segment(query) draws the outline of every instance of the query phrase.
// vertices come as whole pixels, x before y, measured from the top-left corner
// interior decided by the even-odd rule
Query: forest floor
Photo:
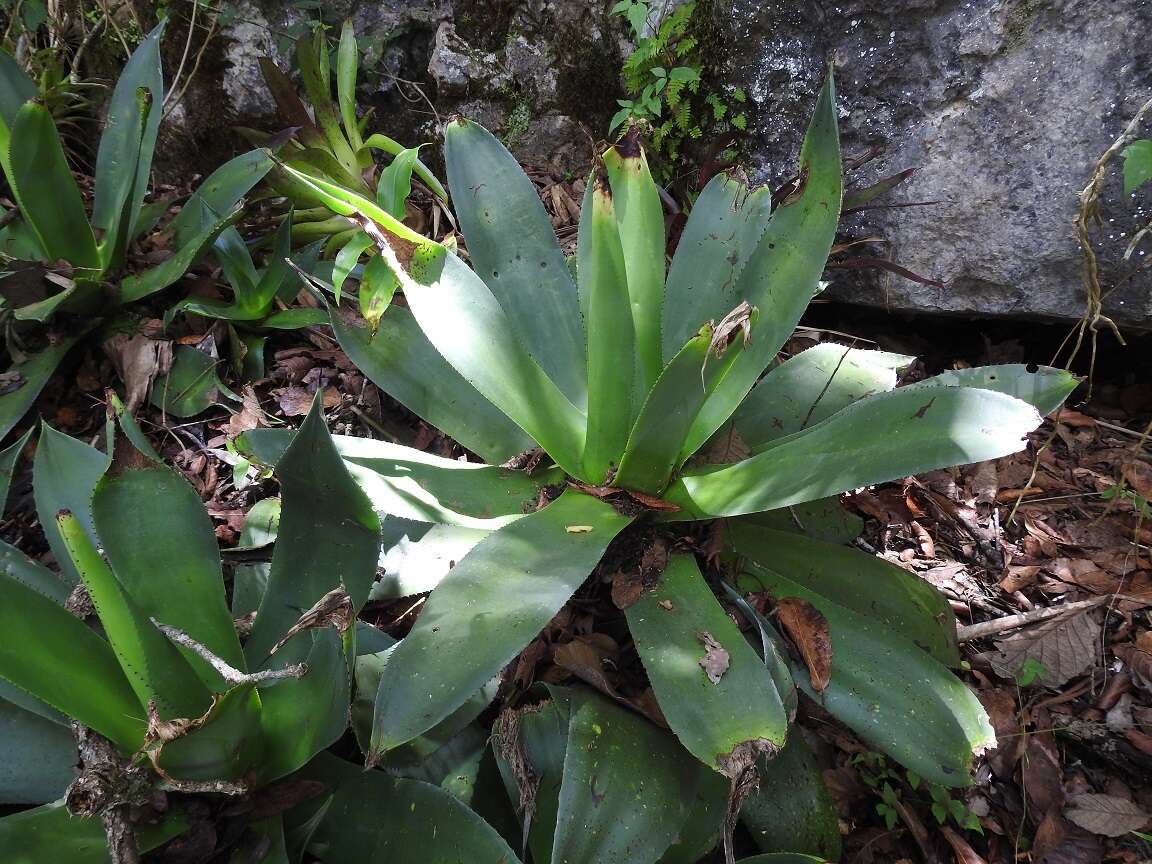
[[[928,474],[843,495],[842,505],[865,521],[858,547],[883,557],[934,585],[950,602],[959,620],[967,683],[976,689],[995,726],[1000,745],[979,757],[975,785],[950,804],[938,789],[916,784],[808,703],[805,710],[822,736],[826,780],[838,806],[848,863],[923,861],[928,864],[1030,861],[1046,864],[1138,863],[1152,860],[1152,842],[1140,839],[1152,812],[1152,491],[1152,443],[1142,433],[1152,414],[1152,378],[1137,363],[1147,346],[1114,347],[1096,375],[1091,399],[1083,386],[1065,408],[1031,435],[1028,449],[1003,459]],[[237,388],[240,403],[211,408],[188,423],[169,418],[141,397],[138,419],[160,454],[183,471],[206,503],[222,546],[236,545],[250,507],[275,487],[241,465],[228,450],[230,439],[251,428],[299,423],[320,390],[332,432],[384,439],[454,457],[464,455],[459,447],[379,391],[344,355],[324,327],[276,334],[266,347],[266,377]],[[896,317],[817,305],[785,348],[787,354],[850,333],[860,344],[929,355],[910,371],[913,379],[954,366],[998,362],[1049,362],[1032,340],[1027,346],[1008,335],[1032,325],[941,324],[941,335]],[[105,433],[105,387],[144,395],[156,370],[147,361],[156,342],[171,339],[158,318],[138,322],[138,341],[95,347],[48,386],[38,404],[40,417],[63,432],[93,442]],[[38,558],[47,554],[32,504],[30,461],[22,460],[1,530],[5,538]],[[574,244],[581,189],[537,171],[533,175],[566,251]],[[402,633],[418,613],[419,597],[399,605],[367,610],[373,622]],[[184,323],[176,341],[212,353],[225,337],[216,327]]]

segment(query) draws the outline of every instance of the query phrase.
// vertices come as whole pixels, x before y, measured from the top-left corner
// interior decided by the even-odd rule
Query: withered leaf
[[[780,622],[795,645],[808,669],[812,687],[820,694],[829,684],[832,668],[832,648],[827,620],[821,612],[805,600],[797,597],[788,597],[777,600],[777,611]]]
[[[1073,823],[1095,834],[1112,837],[1120,837],[1132,831],[1140,830],[1148,823],[1150,816],[1139,806],[1130,800],[1110,795],[1089,793],[1080,795],[1071,800],[1065,814],[1066,818]]]
[[[1003,677],[1013,678],[1030,659],[1044,667],[1039,679],[1047,686],[1059,686],[1090,669],[1096,661],[1099,651],[1101,627],[1089,612],[1082,612],[1049,620],[996,643],[999,651],[989,655],[989,660],[994,670]]]
[[[705,647],[705,655],[698,663],[705,672],[708,678],[713,684],[717,684],[728,669],[730,662],[730,656],[727,650],[707,631],[699,631],[695,634]]]
[[[352,624],[352,603],[345,587],[341,584],[324,595],[308,610],[304,612],[298,620],[271,649],[268,656],[274,654],[293,637],[304,630],[332,626],[343,634]]]

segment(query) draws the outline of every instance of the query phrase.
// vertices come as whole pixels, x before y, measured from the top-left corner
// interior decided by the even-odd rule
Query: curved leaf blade
[[[490,132],[473,122],[460,118],[446,124],[444,152],[448,183],[472,263],[507,318],[511,332],[574,406],[583,407],[586,398],[585,349],[576,289],[540,197],[516,160]]]
[[[1021,450],[1026,444],[1025,436],[1042,422],[1035,408],[1010,396],[973,388],[939,387],[924,389],[902,388],[857,402],[819,424],[783,440],[752,458],[710,473],[684,476],[670,487],[664,498],[682,507],[682,513],[669,514],[672,519],[732,516],[779,508],[938,468],[993,459]]]
[[[40,804],[60,798],[68,785],[75,778],[76,744],[71,729],[0,699],[0,805],[25,804]]]
[[[371,751],[378,756],[425,732],[449,714],[509,662],[549,621],[593,570],[610,541],[631,521],[601,500],[568,489],[559,499],[486,537],[453,568],[429,598],[410,634],[395,647],[377,696]]]
[[[333,314],[331,324],[341,347],[356,366],[375,384],[410,410],[492,464],[499,464],[535,446],[531,438],[501,411],[494,406],[445,361],[424,335],[409,310],[392,304],[384,313],[375,334],[355,321],[347,322]]]
[[[1060,407],[1080,382],[1079,378],[1066,370],[1043,366],[1031,366],[1023,364],[1005,364],[948,371],[900,389],[925,389],[939,386],[970,387],[999,392],[1014,397],[1034,406],[1042,416],[1047,416]]]
[[[782,702],[767,668],[717,601],[691,556],[673,555],[655,588],[625,610],[629,627],[663,713],[680,742],[704,765],[734,780],[758,753],[774,753],[784,743],[788,722]],[[709,651],[705,633],[728,654],[728,666],[714,683],[700,663]]]

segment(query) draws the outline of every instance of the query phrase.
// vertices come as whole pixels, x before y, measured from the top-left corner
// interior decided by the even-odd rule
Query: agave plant
[[[995,740],[980,703],[949,668],[959,664],[952,611],[934,589],[898,568],[842,545],[844,531],[826,517],[841,492],[941,467],[996,458],[1022,449],[1028,432],[1076,386],[1073,376],[1049,368],[998,366],[953,372],[899,388],[897,372],[910,358],[826,344],[777,363],[777,354],[818,289],[841,209],[842,184],[833,82],[828,78],[807,133],[794,189],[772,210],[772,193],[721,174],[701,193],[667,269],[665,225],[659,195],[634,132],[606,151],[587,185],[573,277],[530,181],[495,138],[473,122],[453,120],[444,135],[447,175],[474,271],[443,246],[417,234],[363,195],[286,168],[336,213],[356,220],[371,234],[405,298],[386,312],[376,332],[337,312],[332,325],[349,356],[388,393],[489,463],[451,461],[390,443],[338,438],[336,447],[381,514],[434,526],[397,553],[421,562],[378,590],[400,595],[432,590],[409,634],[390,651],[375,697],[368,761],[381,762],[458,711],[528,645],[593,573],[609,582],[669,733],[628,716],[631,731],[605,744],[595,768],[674,805],[620,810],[590,807],[584,754],[605,723],[576,726],[583,699],[550,697],[561,720],[547,724],[553,741],[568,741],[567,758],[514,722],[506,754],[527,789],[518,800],[545,825],[536,861],[659,860],[697,806],[696,790],[728,788],[728,827],[758,761],[784,748],[800,689],[864,740],[935,784],[968,784],[972,754]],[[669,754],[682,747],[698,760],[698,783],[625,753],[638,739],[654,749],[661,734]],[[284,433],[263,430],[247,435],[249,451],[272,465],[285,445]],[[755,635],[753,646],[727,614],[720,597],[739,603]],[[560,775],[541,805],[546,760]]]
[[[281,461],[282,536],[259,581],[236,575],[237,611],[257,613],[243,646],[227,604],[220,555],[211,523],[195,491],[181,476],[158,462],[138,428],[127,418],[111,456],[44,426],[34,464],[36,508],[61,571],[52,572],[6,545],[0,575],[0,712],[6,732],[1,741],[0,803],[36,804],[62,796],[77,754],[70,722],[108,738],[123,760],[122,771],[169,790],[243,794],[298,770],[345,732],[357,630],[350,625],[374,578],[379,542],[379,520],[335,452],[316,408]],[[0,820],[0,845],[12,860],[93,860],[61,854],[72,847],[90,848],[97,861],[105,859],[99,819],[67,819],[59,802]],[[138,835],[142,845],[153,845],[183,831],[188,822],[176,807],[162,824]],[[73,614],[80,586],[91,600],[100,631]],[[51,835],[50,856],[36,857],[46,832]],[[103,776],[117,796],[129,787]],[[78,783],[94,782],[84,771]]]
[[[0,397],[0,438],[7,433],[29,407],[78,336],[108,305],[138,300],[174,284],[227,226],[239,218],[238,202],[272,166],[267,152],[260,150],[238,157],[211,174],[173,222],[174,255],[158,266],[112,284],[125,268],[129,246],[141,235],[153,229],[172,201],[144,203],[165,93],[160,57],[161,24],[141,43],[127,63],[112,94],[97,157],[91,216],[66,160],[60,134],[49,109],[38,97],[36,86],[9,56],[0,52],[0,164],[18,206],[17,214],[4,214],[4,227],[0,229],[0,255],[17,261],[10,269],[21,271],[21,261],[40,263],[29,272],[47,274],[28,290],[26,279],[0,279],[4,299],[5,337],[18,387]],[[82,315],[79,329],[43,334],[32,322],[44,323],[58,311]],[[48,343],[40,351],[32,350],[25,342]]]
[[[263,77],[284,121],[293,129],[292,137],[281,146],[279,156],[288,166],[371,198],[398,219],[403,219],[413,173],[441,200],[448,201],[444,187],[418,158],[419,148],[407,148],[383,133],[364,134],[372,113],[357,118],[355,90],[360,56],[352,22],[345,20],[336,51],[336,99],[332,97],[330,49],[324,27],[317,28],[312,37],[302,37],[296,41],[296,62],[311,109],[301,100],[288,76],[267,56],[260,61]],[[324,208],[306,184],[299,183],[290,172],[277,169],[269,176],[269,185],[297,207],[293,237],[299,241],[324,240],[328,251],[345,250],[342,255],[353,263],[371,244],[355,223]],[[269,144],[271,137],[250,129],[239,130],[256,145]],[[393,157],[388,166],[379,172],[373,155],[377,150]]]

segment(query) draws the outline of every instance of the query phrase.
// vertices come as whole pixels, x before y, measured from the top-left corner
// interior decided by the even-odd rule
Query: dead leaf
[[[742,333],[744,347],[749,344],[751,337],[751,317],[755,309],[748,301],[744,300],[723,317],[713,328],[707,354],[701,369],[701,380],[704,385],[704,374],[709,356],[714,356],[718,359],[722,358],[734,340],[737,333]]]
[[[1080,412],[1075,411],[1064,406],[1051,417],[1055,422],[1069,426],[1081,428],[1090,428],[1096,426],[1096,420]]]
[[[1090,612],[1079,612],[1072,615],[1051,619],[996,643],[999,651],[989,654],[989,659],[994,670],[1003,677],[1012,678],[1022,669],[1027,661],[1033,660],[1044,666],[1039,678],[1046,686],[1056,687],[1085,672],[1095,664],[1099,654],[1102,629]]]
[[[632,574],[621,571],[613,575],[611,586],[611,598],[614,605],[620,610],[624,610],[635,604],[643,594],[644,584],[639,574]]]
[[[697,631],[696,636],[705,646],[706,652],[704,656],[699,662],[700,667],[704,670],[711,683],[718,684],[730,665],[730,655],[708,631]]]
[[[996,736],[997,746],[986,754],[994,774],[1002,780],[1008,780],[1013,776],[1016,766],[1022,755],[1025,738],[1014,691],[1008,688],[980,689],[977,694],[988,716]]]
[[[250,385],[244,385],[242,392],[242,406],[241,411],[231,416],[227,426],[229,436],[236,436],[240,434],[260,427],[269,425],[266,420],[263,412],[260,407],[259,399]]]
[[[614,685],[608,678],[605,671],[606,665],[614,663],[619,650],[614,640],[604,634],[593,633],[586,636],[580,636],[567,643],[556,647],[553,653],[553,661],[555,665],[567,670],[581,680],[614,699],[621,698]]]
[[[308,610],[303,613],[298,620],[273,647],[268,654],[269,658],[293,637],[304,630],[332,626],[336,628],[340,633],[344,633],[351,625],[353,617],[353,605],[345,587],[341,584],[324,595]]]
[[[1079,828],[1068,823],[1058,811],[1049,812],[1037,829],[1032,848],[1032,860],[1038,864],[1099,864],[1103,857],[1103,847],[1099,838]]]
[[[103,342],[103,348],[113,364],[125,387],[125,405],[131,415],[147,398],[154,379],[167,373],[171,369],[173,353],[171,341],[165,340],[154,340],[141,333],[132,334],[118,333]]]
[[[978,464],[972,474],[970,480],[970,488],[977,504],[991,504],[996,500],[999,484],[996,461],[986,461]]]
[[[799,597],[786,597],[777,601],[777,611],[780,622],[797,648],[808,669],[812,687],[820,694],[829,684],[832,668],[832,648],[827,620],[822,613],[811,604]]]
[[[1140,830],[1148,823],[1149,815],[1132,801],[1111,795],[1089,793],[1080,795],[1070,801],[1065,813],[1066,818],[1073,823],[1095,834],[1111,837],[1123,836],[1131,831]]]
[[[713,437],[704,451],[702,461],[706,464],[732,464],[740,462],[748,458],[751,454],[750,448],[732,425],[726,430],[722,430]]]

